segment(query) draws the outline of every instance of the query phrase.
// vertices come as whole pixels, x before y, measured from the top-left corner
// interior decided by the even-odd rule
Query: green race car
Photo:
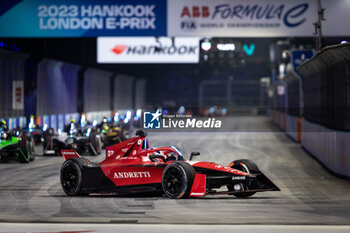
[[[0,162],[6,162],[10,159],[15,159],[20,161],[21,162],[27,163],[34,160],[35,158],[34,147],[34,143],[33,139],[28,138],[25,134],[22,134],[18,137],[13,136],[7,129],[4,125],[3,121],[2,123],[2,127],[0,127],[0,132],[1,136],[0,141]]]

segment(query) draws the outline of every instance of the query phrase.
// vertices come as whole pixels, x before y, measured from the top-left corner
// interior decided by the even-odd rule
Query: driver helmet
[[[69,129],[69,135],[73,135],[76,130],[75,121],[73,118],[70,120]]]
[[[3,119],[0,123],[0,132],[1,136],[0,134],[2,140],[3,140],[7,139],[8,135],[7,131],[8,131],[6,124],[6,121],[4,120]]]
[[[107,117],[103,117],[102,123],[103,121],[103,123],[107,123],[108,122],[108,118]]]
[[[33,129],[36,127],[35,123],[35,119],[34,115],[30,115],[30,120],[28,126],[28,128]]]
[[[1,136],[1,140],[6,140],[8,138],[8,134],[4,131],[1,131],[0,136]]]
[[[0,125],[0,131],[8,131],[6,124],[6,121],[5,120],[1,120]]]

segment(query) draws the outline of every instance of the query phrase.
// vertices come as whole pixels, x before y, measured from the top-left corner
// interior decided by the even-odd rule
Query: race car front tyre
[[[29,140],[27,136],[25,134],[21,134],[19,144],[19,151],[20,155],[19,158],[20,162],[27,163],[29,162],[33,155],[33,151],[32,144]]]
[[[189,196],[192,186],[194,180],[195,174],[194,168],[189,164],[185,162],[175,162],[170,164],[164,169],[162,177],[162,187],[165,195],[171,198],[177,199],[187,197]]]
[[[230,163],[229,166],[231,168],[235,169],[248,173],[248,174],[255,173],[259,172],[259,169],[257,165],[253,161],[246,159],[242,159],[240,160],[236,160]],[[249,197],[255,194],[257,192],[251,192],[247,191],[245,192],[237,193],[233,193],[234,196],[239,197]],[[234,189],[232,185],[228,185],[227,187],[229,191],[233,191]],[[249,187],[244,187],[248,190],[249,190]]]
[[[61,168],[60,175],[61,186],[62,186],[64,192],[68,195],[73,196],[81,194],[82,179],[82,175],[83,161],[82,162],[80,158],[71,158],[73,159],[66,160],[63,164]]]

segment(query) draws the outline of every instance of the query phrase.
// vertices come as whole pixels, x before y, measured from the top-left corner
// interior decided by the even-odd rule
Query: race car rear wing
[[[61,153],[65,160],[67,160],[73,158],[80,158],[80,155],[74,150],[61,150]]]

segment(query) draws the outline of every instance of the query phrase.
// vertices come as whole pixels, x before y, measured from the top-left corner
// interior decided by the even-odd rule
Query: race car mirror
[[[192,152],[190,156],[190,159],[189,160],[191,161],[193,157],[201,155],[200,154],[200,152]]]

